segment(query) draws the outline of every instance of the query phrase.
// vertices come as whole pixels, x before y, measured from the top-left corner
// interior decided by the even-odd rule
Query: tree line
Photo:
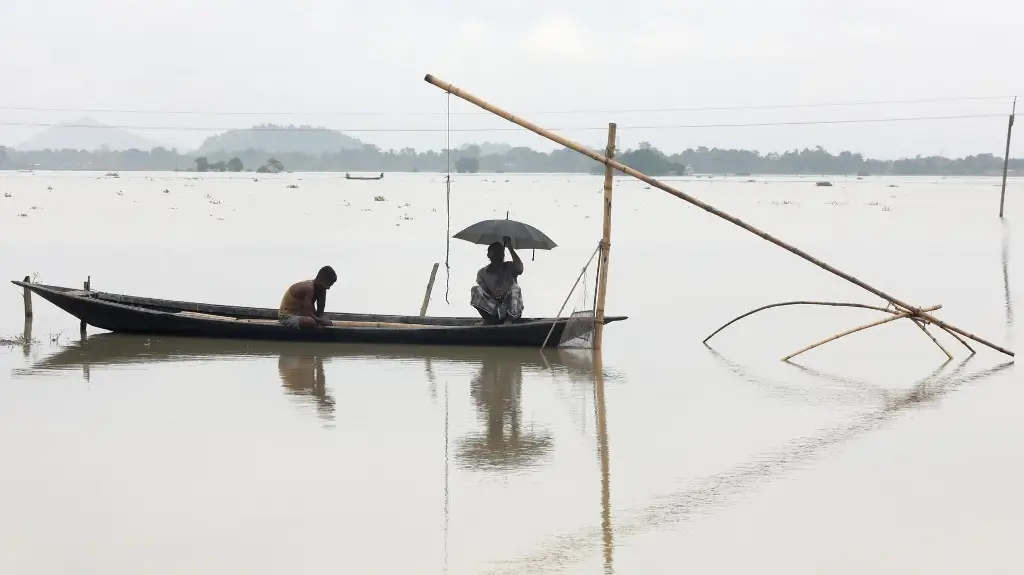
[[[452,171],[498,173],[600,173],[604,166],[567,148],[545,153],[525,147],[513,147],[502,153],[482,154],[479,146],[472,145],[459,149],[419,151],[412,148],[384,150],[368,143],[357,148],[319,154],[292,152],[270,153],[255,149],[232,153],[217,152],[198,155],[167,149],[113,151],[59,150],[25,151],[0,147],[0,169],[120,171],[250,171],[267,172],[288,171],[381,172],[446,172],[451,165]],[[753,150],[697,147],[669,155],[646,141],[616,155],[619,161],[652,176],[680,175],[688,173],[715,174],[904,175],[996,175],[1002,172],[1003,158],[990,154],[980,154],[957,158],[922,156],[892,160],[873,159],[847,151],[834,154],[819,146],[780,153],[763,153]],[[1010,159],[1010,170],[1024,170],[1024,158]]]

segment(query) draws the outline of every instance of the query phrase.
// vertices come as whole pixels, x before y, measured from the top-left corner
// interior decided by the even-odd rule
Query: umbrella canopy
[[[551,250],[557,245],[546,235],[530,225],[513,220],[504,219],[482,221],[474,224],[457,233],[452,237],[477,244],[488,245],[494,242],[503,242],[503,238],[508,237],[512,239],[512,247],[519,249],[530,249]]]

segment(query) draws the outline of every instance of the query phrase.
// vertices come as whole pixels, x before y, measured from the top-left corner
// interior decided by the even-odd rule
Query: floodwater
[[[933,332],[954,357],[951,361],[913,323],[893,322],[839,340],[782,363],[779,358],[834,333],[880,318],[879,311],[788,306],[753,315],[701,344],[716,327],[752,308],[793,299],[885,304],[872,295],[724,221],[638,182],[617,178],[607,313],[630,317],[607,328],[603,358],[581,349],[552,351],[310,345],[124,337],[93,330],[80,339],[77,321],[37,297],[29,338],[0,348],[0,573],[34,574],[405,573],[1007,573],[1024,572],[1019,543],[1024,534],[1023,380],[1008,357],[974,342],[975,356],[943,332]],[[383,181],[347,181],[339,174],[121,174],[0,172],[0,262],[6,278],[78,286],[90,275],[94,290],[273,308],[286,285],[331,263],[342,276],[327,298],[330,311],[417,314],[433,262],[442,263],[428,312],[437,315],[472,315],[467,295],[486,248],[447,238],[445,179],[437,174],[388,174]],[[1004,222],[999,221],[997,179],[833,177],[834,187],[815,187],[813,177],[673,178],[679,187],[916,306],[942,304],[938,317],[1012,350],[1020,341],[1024,229],[1013,229],[1024,210],[1024,182],[1011,180]],[[534,224],[560,244],[553,252],[524,253],[523,291],[528,316],[555,316],[601,236],[601,176],[454,175],[449,213],[452,233],[479,219],[508,216]],[[0,300],[0,337],[25,339],[21,292],[12,285]],[[595,276],[592,270],[564,313],[588,306]]]

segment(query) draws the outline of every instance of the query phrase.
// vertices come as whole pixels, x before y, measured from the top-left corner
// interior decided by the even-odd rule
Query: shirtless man
[[[333,325],[331,321],[322,317],[326,303],[326,291],[332,287],[337,280],[337,273],[329,266],[322,267],[314,279],[301,281],[290,286],[281,300],[278,318],[281,324],[293,329],[308,328]]]

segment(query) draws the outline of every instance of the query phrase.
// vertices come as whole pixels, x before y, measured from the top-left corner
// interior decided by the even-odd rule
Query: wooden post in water
[[[439,265],[438,263],[434,263],[433,266],[419,314],[422,317],[426,315],[429,302]]]
[[[83,284],[84,290],[88,292],[91,288],[91,276],[87,276],[87,280]],[[80,332],[84,335],[87,325],[83,319],[80,323]]]
[[[1002,177],[999,217],[1003,219],[1007,176],[1008,168],[1008,164],[1010,157],[1010,148],[1012,132],[1012,128],[1014,123],[1016,102],[1015,96],[1012,110],[1008,122],[1007,137],[1004,158],[1004,167]]]
[[[595,313],[596,324],[595,328],[594,349],[601,350],[603,343],[603,337],[608,271],[611,243],[611,228],[612,203],[614,168],[606,162],[604,181],[603,220],[600,266],[597,289],[597,303]],[[616,123],[609,123],[606,155],[608,159],[614,158],[617,127]]]
[[[30,319],[33,317],[32,300],[31,291],[28,287],[24,287],[23,290],[24,310],[24,314],[26,319]],[[27,283],[31,282],[31,276],[25,276],[23,282]]]
[[[582,154],[687,202],[762,238],[819,267],[873,294],[910,313],[907,317],[915,317],[973,340],[999,352],[1014,357],[1014,352],[941,320],[921,309],[895,297],[767,233],[742,220],[639,171],[568,139],[512,114],[428,73],[424,78],[426,82],[543,137]]]

